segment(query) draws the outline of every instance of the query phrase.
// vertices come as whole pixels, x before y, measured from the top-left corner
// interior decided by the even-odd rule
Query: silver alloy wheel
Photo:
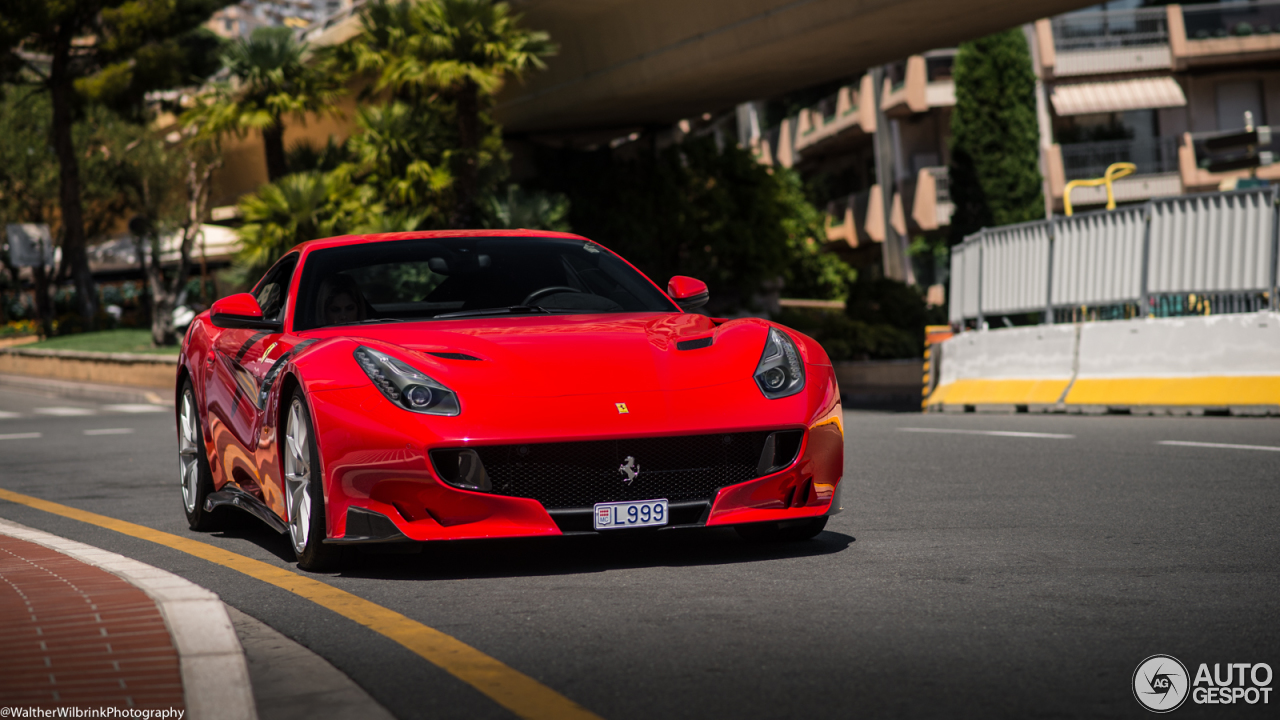
[[[295,397],[290,407],[285,435],[286,445],[284,456],[285,496],[289,530],[295,551],[300,554],[304,551],[307,543],[311,518],[311,498],[309,490],[311,478],[311,442],[305,418],[305,410],[300,398]]]
[[[194,395],[189,387],[183,394],[182,407],[179,422],[180,445],[179,450],[179,467],[184,505],[188,514],[195,514],[197,500],[199,496],[200,477],[197,423]]]

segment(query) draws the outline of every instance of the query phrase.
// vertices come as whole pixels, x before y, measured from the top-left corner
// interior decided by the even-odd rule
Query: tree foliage
[[[268,179],[273,182],[284,176],[287,170],[284,142],[284,118],[292,117],[301,121],[307,113],[332,112],[333,104],[344,91],[342,74],[334,67],[323,62],[312,62],[307,57],[307,44],[297,41],[293,29],[286,27],[259,27],[249,37],[230,44],[223,50],[222,59],[234,82],[216,86],[211,96],[186,115],[186,123],[200,123],[209,131],[241,134],[258,130],[262,135]]]
[[[209,37],[200,34],[199,25],[228,0],[8,0],[0,6],[0,82],[33,84],[50,94],[50,136],[59,167],[59,200],[64,271],[74,279],[81,317],[90,327],[95,321],[97,298],[87,261],[79,161],[71,131],[85,94],[101,103],[138,108],[147,91],[191,82],[195,73],[210,66],[202,52],[210,49]]]
[[[710,285],[714,312],[749,308],[764,284],[783,279],[786,295],[840,299],[853,272],[834,255],[824,252],[814,239],[823,237],[821,214],[806,201],[798,178],[788,170],[763,167],[746,151],[731,145],[719,150],[711,138],[695,139],[656,153],[643,152],[631,160],[619,160],[607,150],[594,153],[550,152],[540,160],[542,174],[550,189],[565,193],[571,201],[571,226],[625,256],[658,283],[675,274],[698,276]]]
[[[448,143],[452,138],[443,119],[438,111],[419,112],[407,103],[395,101],[384,105],[374,105],[361,110],[357,118],[358,132],[349,139],[347,145],[354,160],[339,169],[354,179],[378,189],[392,211],[412,209],[422,214],[424,219],[442,224],[446,204],[445,199],[454,182],[447,166]]]
[[[84,117],[73,125],[72,136],[80,172],[84,210],[83,221],[88,237],[101,237],[114,231],[126,219],[135,218],[134,226],[145,228],[136,239],[141,257],[157,258],[160,235],[176,233],[184,237],[198,229],[205,209],[192,213],[192,182],[203,186],[194,199],[207,204],[208,168],[217,164],[217,148],[208,143],[207,138],[187,137],[180,143],[165,142],[154,130],[132,122],[99,104],[84,108]],[[46,223],[57,235],[62,229],[58,201],[58,161],[48,142],[50,120],[48,96],[28,88],[7,88],[0,110],[0,159],[0,225],[9,222]],[[138,267],[148,278],[153,334],[158,344],[173,343],[172,310],[186,281],[184,267],[162,273],[155,262]],[[52,309],[49,284],[43,268],[34,269],[37,310],[47,335],[51,329]],[[63,318],[59,322],[60,333],[70,327],[85,327],[78,319]]]
[[[504,193],[489,195],[480,224],[487,228],[535,229],[568,232],[572,230],[569,221],[570,204],[567,197],[562,194],[526,190],[515,184],[510,184]]]
[[[362,229],[372,216],[382,214],[383,207],[376,202],[373,187],[353,185],[343,173],[333,172],[325,174],[312,171],[291,174],[261,188],[256,193],[243,197],[239,205],[245,223],[239,231],[242,248],[237,259],[249,279],[255,279],[296,244],[310,240]]]
[[[373,77],[373,93],[387,92],[416,110],[442,100],[450,105],[456,129],[456,147],[447,157],[455,182],[451,222],[456,227],[475,226],[480,196],[493,191],[505,176],[505,159],[500,142],[493,143],[496,127],[489,115],[493,97],[508,79],[519,79],[532,70],[544,68],[543,58],[557,52],[546,33],[520,27],[521,16],[513,13],[507,3],[484,0],[424,0],[420,2],[374,1],[362,11],[363,31],[350,42],[336,48],[333,55],[350,70]]]
[[[952,118],[952,160],[950,188],[956,207],[951,226],[953,243],[983,227],[1027,221],[1043,217],[1044,209],[1039,159],[1034,76],[1027,44],[1021,29],[1013,29],[961,44],[954,66],[956,104]]]

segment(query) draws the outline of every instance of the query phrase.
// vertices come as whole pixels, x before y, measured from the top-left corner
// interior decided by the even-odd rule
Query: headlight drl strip
[[[456,393],[437,381],[403,362],[383,353],[361,345],[353,353],[354,358],[382,394],[391,402],[409,411],[431,415],[454,416],[460,414],[460,404]]]
[[[766,344],[754,375],[757,385],[765,396],[770,399],[777,399],[797,394],[803,390],[805,383],[804,364],[794,343],[786,334],[775,328],[770,328]]]

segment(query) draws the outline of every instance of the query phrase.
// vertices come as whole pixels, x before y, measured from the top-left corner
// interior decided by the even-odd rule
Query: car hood
[[[708,317],[694,314],[645,314],[530,316],[405,323],[328,329],[307,334],[312,337],[346,337],[354,341],[399,346],[406,359],[458,392],[516,397],[540,397],[691,389],[750,379],[764,347],[768,324],[751,317],[718,325]]]

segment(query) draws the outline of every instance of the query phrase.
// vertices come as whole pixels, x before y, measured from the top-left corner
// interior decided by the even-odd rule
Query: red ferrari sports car
[[[571,234],[520,230],[423,232],[341,237],[304,242],[279,260],[250,292],[222,298],[192,323],[183,341],[176,390],[182,496],[189,525],[201,531],[218,525],[221,505],[248,511],[290,538],[302,569],[332,568],[346,545],[732,525],[749,539],[808,539],[839,509],[844,435],[839,392],[828,356],[813,339],[757,317],[725,321],[690,312],[708,300],[706,284],[677,275],[665,292],[623,259],[591,240]]]

